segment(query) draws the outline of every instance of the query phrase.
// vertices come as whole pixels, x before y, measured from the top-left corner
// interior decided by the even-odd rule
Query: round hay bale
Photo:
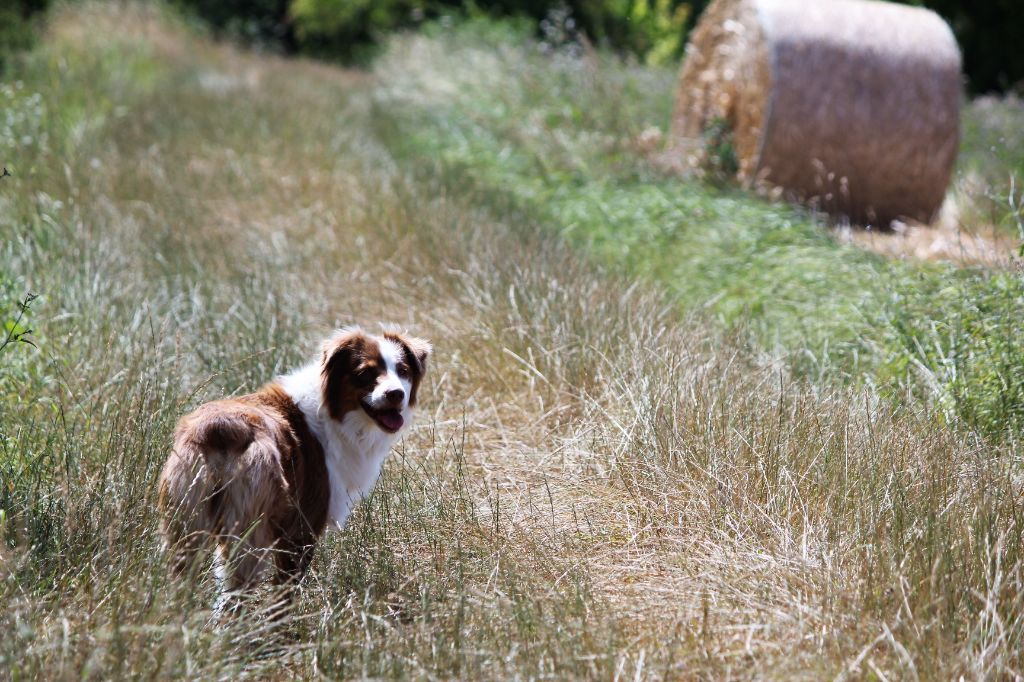
[[[873,0],[715,0],[707,9],[690,38],[679,80],[671,132],[672,153],[682,155],[682,166],[699,167],[705,163],[703,137],[720,125],[731,129],[739,179],[747,185],[781,189],[788,197],[858,223],[888,226],[894,218],[930,222],[943,201],[957,154],[962,80],[959,48],[948,25],[932,11]]]

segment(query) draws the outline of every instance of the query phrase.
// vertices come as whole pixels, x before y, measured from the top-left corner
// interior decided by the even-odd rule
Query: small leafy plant
[[[735,148],[733,130],[728,120],[722,117],[715,117],[703,133],[703,168],[706,178],[717,184],[725,183],[735,179],[739,166]]]
[[[29,293],[17,303],[17,315],[13,318],[4,322],[4,338],[0,345],[0,353],[15,344],[22,343],[36,347],[30,336],[33,331],[24,324],[34,302],[39,296],[35,294]]]

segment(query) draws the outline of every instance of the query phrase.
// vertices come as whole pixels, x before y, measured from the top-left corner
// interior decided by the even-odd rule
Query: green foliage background
[[[978,93],[1007,90],[1015,86],[1019,87],[1024,79],[1024,50],[1020,44],[1024,34],[1024,5],[1018,0],[983,0],[979,2],[966,2],[962,0],[916,0],[912,4],[927,6],[941,15],[949,22],[955,33],[964,57],[964,70],[968,77],[968,84],[971,91]]]
[[[0,68],[4,65],[10,55],[16,52],[27,48],[32,45],[35,32],[33,25],[36,15],[43,11],[49,4],[51,0],[3,0],[0,4]]]
[[[365,60],[387,33],[446,16],[520,17],[530,20],[539,34],[560,34],[570,40],[582,35],[598,45],[636,56],[646,63],[663,64],[681,58],[687,34],[710,0],[570,0],[555,3],[538,0],[168,0],[211,26],[216,33],[288,52],[352,61]],[[976,93],[1009,90],[1024,81],[1024,50],[1019,49],[1019,37],[1024,35],[1024,13],[1019,11],[1019,0],[987,0],[975,4],[954,0],[902,0],[911,4],[929,6],[949,21],[963,49],[969,90]],[[0,66],[6,56],[31,44],[34,33],[30,18],[50,4],[51,0],[8,0],[0,6]]]

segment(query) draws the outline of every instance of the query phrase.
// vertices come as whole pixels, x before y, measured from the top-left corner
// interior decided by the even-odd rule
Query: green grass
[[[660,178],[610,129],[640,130],[666,113],[666,98],[645,102],[671,74],[609,62],[605,73],[529,54],[530,45],[492,25],[473,29],[500,42],[468,52],[431,34],[396,45],[374,75],[249,54],[207,42],[150,5],[77,4],[57,12],[40,46],[10,68],[3,92],[12,123],[1,139],[13,177],[0,180],[0,281],[9,320],[26,292],[40,293],[24,320],[36,345],[12,344],[0,351],[0,668],[13,679],[409,677],[420,679],[659,678],[758,679],[1011,677],[1024,667],[1024,562],[1020,510],[1021,451],[1011,431],[990,439],[973,426],[1015,409],[991,399],[1019,366],[1007,317],[1016,312],[1017,273],[897,264],[836,244],[808,215],[734,192]],[[319,547],[296,609],[275,621],[258,595],[241,619],[209,623],[215,585],[204,567],[192,580],[169,580],[157,533],[155,483],[177,418],[204,400],[248,391],[305,358],[332,325],[393,321],[436,343],[416,428],[398,446],[373,497]],[[895,403],[883,371],[914,379]],[[824,302],[801,289],[838,285]],[[875,311],[857,303],[867,294],[888,304]],[[834,349],[828,330],[846,330],[845,345]],[[653,236],[630,241],[621,224]]]
[[[807,376],[829,375],[879,384],[896,393],[922,390],[948,409],[948,414],[991,436],[1016,437],[1024,426],[1024,354],[1015,323],[1024,311],[1024,281],[1013,266],[1005,271],[894,261],[839,242],[815,217],[798,208],[766,202],[744,192],[666,176],[635,150],[643,130],[667,122],[675,73],[629,66],[602,55],[545,57],[523,35],[493,31],[483,37],[474,23],[432,35],[397,39],[375,70],[383,85],[378,96],[378,128],[391,149],[445,191],[471,194],[482,202],[515,209],[584,250],[601,263],[665,289],[667,298],[687,310],[703,310],[729,329],[741,329],[763,348]],[[986,209],[1004,229],[1016,232],[1020,214],[1009,207],[1009,179],[1024,166],[1024,148],[1013,137],[1015,99],[1001,103],[984,101],[968,107],[961,176],[984,177]],[[988,150],[999,139],[1001,152]]]
[[[956,180],[966,221],[986,222],[1024,242],[1024,212],[1021,207],[1021,191],[1024,184],[1024,135],[1020,123],[1024,116],[1024,101],[1012,94],[1002,98],[981,97],[967,105],[963,115],[961,156]]]

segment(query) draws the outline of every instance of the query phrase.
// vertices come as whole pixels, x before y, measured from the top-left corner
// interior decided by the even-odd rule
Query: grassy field
[[[920,398],[937,401],[949,415],[991,435],[1019,434],[1024,422],[1024,348],[1017,332],[1019,313],[1024,309],[1024,283],[1014,251],[1024,236],[1023,192],[1011,179],[1024,176],[1024,109],[1016,99],[985,99],[965,106],[964,147],[946,219],[958,222],[960,230],[934,230],[948,240],[979,232],[1014,236],[994,267],[966,267],[955,243],[942,250],[951,263],[896,262],[842,241],[805,211],[763,201],[735,189],[678,181],[642,153],[644,136],[669,119],[674,72],[626,66],[597,53],[577,57],[554,48],[542,52],[510,28],[469,25],[395,42],[389,54],[378,62],[377,126],[395,154],[421,169],[421,179],[447,191],[474,191],[479,201],[522,213],[583,250],[600,263],[663,288],[672,304],[705,313],[727,328],[749,335],[755,344],[805,377],[863,380],[900,394],[926,387]],[[884,251],[899,251],[900,235],[859,236]]]
[[[1016,260],[985,268],[890,260],[841,242],[808,214],[731,190],[664,177],[636,147],[642,130],[666,120],[671,74],[557,49],[545,55],[513,30],[489,24],[402,37],[367,73],[243,53],[209,42],[158,10],[132,4],[81,4],[54,15],[43,44],[14,65],[0,88],[0,156],[13,175],[0,179],[0,288],[11,318],[26,291],[40,294],[19,324],[33,332],[0,354],[0,668],[14,679],[149,677],[844,679],[1006,678],[1024,673],[1021,342],[1016,332],[1024,287]],[[177,417],[206,398],[249,391],[303,359],[333,325],[395,322],[433,340],[437,350],[416,427],[396,451],[377,490],[344,531],[321,544],[298,606],[285,619],[265,619],[259,600],[243,618],[211,626],[212,576],[190,585],[168,581],[156,534],[154,486]],[[1001,174],[1021,163],[1008,140],[1016,101],[972,104],[962,172],[980,216],[1012,234],[1016,221]],[[999,138],[1001,155],[983,151]]]

